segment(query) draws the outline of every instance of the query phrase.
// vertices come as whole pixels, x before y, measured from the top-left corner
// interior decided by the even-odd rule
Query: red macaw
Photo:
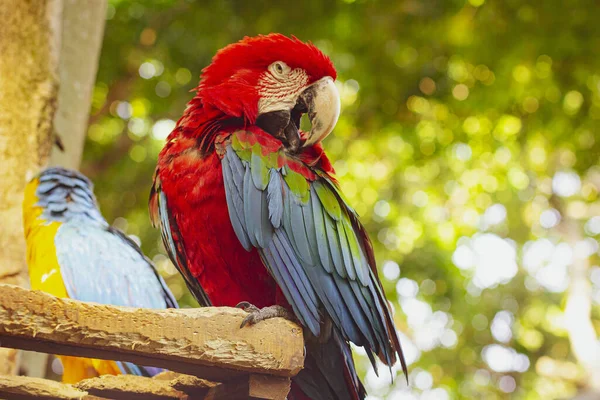
[[[172,260],[184,277],[190,289],[202,305],[239,306],[250,312],[243,325],[276,316],[293,317],[305,327],[306,347],[305,368],[293,380],[289,399],[362,399],[367,395],[356,373],[349,342],[365,348],[375,367],[374,353],[388,366],[400,359],[406,375],[406,366],[393,320],[378,277],[371,243],[355,212],[344,198],[334,178],[334,171],[323,150],[321,140],[331,132],[339,117],[340,101],[335,84],[336,72],[330,59],[312,44],[277,34],[242,39],[218,51],[209,66],[204,69],[197,91],[160,153],[149,204],[153,224],[160,227],[164,244]],[[300,131],[300,117],[307,112],[312,126],[310,132]]]

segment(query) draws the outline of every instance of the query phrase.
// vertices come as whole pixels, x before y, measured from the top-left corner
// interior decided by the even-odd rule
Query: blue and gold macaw
[[[23,206],[24,229],[27,245],[27,259],[32,289],[41,290],[60,297],[113,305],[160,309],[177,307],[176,300],[150,261],[135,243],[121,232],[109,226],[99,211],[90,180],[79,172],[60,168],[48,168],[30,181],[26,188]],[[104,374],[132,374],[150,376],[158,373],[160,369],[148,367],[139,367],[131,363],[60,356],[63,366],[63,382],[72,383],[88,378]]]

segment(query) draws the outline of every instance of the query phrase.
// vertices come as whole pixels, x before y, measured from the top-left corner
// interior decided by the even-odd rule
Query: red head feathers
[[[287,37],[278,33],[245,38],[218,51],[211,64],[203,70],[195,98],[191,101],[170,138],[181,135],[200,139],[199,143],[202,154],[212,149],[217,133],[225,129],[241,128],[254,125],[281,141],[290,152],[297,152],[304,146],[311,146],[319,142],[333,129],[339,115],[339,97],[334,81],[337,74],[330,59],[311,43],[305,43],[294,37]],[[299,131],[301,115],[308,113],[312,127],[310,132]]]
[[[310,42],[305,43],[293,36],[291,38],[277,33],[253,37],[246,37],[240,41],[229,45],[218,51],[212,59],[212,63],[203,70],[199,89],[208,88],[223,83],[238,73],[249,70],[260,73],[266,71],[269,65],[276,61],[283,61],[292,69],[299,68],[305,71],[311,79],[311,81],[315,81],[325,76],[330,76],[335,80],[336,72],[331,60]]]
[[[294,37],[289,38],[281,34],[271,34],[252,37],[247,37],[236,43],[229,45],[218,51],[212,59],[212,63],[203,70],[201,80],[198,89],[197,97],[201,99],[204,107],[212,106],[218,109],[230,117],[239,117],[252,124],[256,119],[260,99],[270,94],[281,98],[289,93],[261,93],[261,81],[273,63],[281,62],[292,72],[299,72],[293,76],[297,78],[296,82],[288,80],[286,89],[292,90],[300,90],[300,86],[305,87],[326,76],[336,79],[336,72],[330,59],[311,43],[305,43]]]

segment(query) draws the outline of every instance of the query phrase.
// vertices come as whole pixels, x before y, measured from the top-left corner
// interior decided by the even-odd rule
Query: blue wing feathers
[[[261,191],[265,190],[267,186],[267,182],[263,182],[261,174],[263,171],[264,166],[261,157],[257,154],[253,152],[251,156],[251,170],[253,182],[257,189],[261,190]]]
[[[361,331],[362,335],[371,347],[376,347],[376,344],[369,326],[370,324],[362,312],[360,312],[361,308],[359,302],[351,288],[351,281],[343,279],[334,273],[333,275],[336,285],[341,296],[348,307],[346,307],[354,312],[350,313],[350,320],[347,321],[347,324],[354,324],[357,329]],[[353,342],[358,345],[367,345],[359,337],[358,341]]]
[[[162,280],[158,279],[154,268],[139,250],[113,231],[104,226],[66,222],[58,229],[55,239],[57,256],[61,271],[69,296],[78,300],[123,306],[150,308],[166,308],[173,300],[172,295]]]
[[[316,295],[313,288],[309,284],[308,278],[295,258],[286,235],[281,231],[277,231],[274,236],[274,246],[284,262],[285,267],[297,283],[298,286],[311,311],[314,315],[316,317],[318,313],[318,304]]]
[[[287,233],[291,235],[298,251],[298,255],[306,264],[313,265],[310,247],[308,240],[305,226],[303,213],[300,205],[291,204],[291,198],[296,196],[288,192],[287,200],[291,221],[291,231]]]
[[[41,178],[39,183],[36,189],[36,191],[40,193],[44,193],[44,194],[55,188],[56,188],[56,183],[51,181],[41,181]]]
[[[313,268],[308,269],[311,282],[317,289],[320,294],[319,297],[330,315],[335,315],[334,321],[337,320],[337,324],[344,332],[351,341],[360,345],[363,341],[355,323],[351,315],[351,311],[337,286],[334,279],[335,272],[331,274],[326,273],[323,269]]]
[[[350,244],[348,243],[344,227],[344,222],[340,220],[341,221],[337,221],[336,228],[339,240],[342,257],[344,264],[344,270],[347,274],[350,279],[356,279],[356,276],[354,268],[353,261],[350,254]]]
[[[312,208],[312,203],[309,198],[309,201],[304,205],[298,207],[302,213],[302,217],[304,224],[304,231],[308,240],[309,247],[309,251],[314,265],[319,264],[319,257],[316,233],[315,232],[315,225]]]
[[[68,205],[67,203],[59,204],[53,203],[49,203],[51,204],[46,205],[47,210],[51,211],[49,212],[61,213],[65,211],[66,211]]]
[[[327,241],[327,237],[325,223],[323,215],[323,210],[319,206],[317,197],[313,189],[311,192],[312,218],[314,221],[313,225],[316,243],[316,248],[322,265],[328,273],[332,272],[334,267]]]
[[[106,230],[119,238],[138,253],[138,255],[144,259],[149,267],[150,272],[151,271],[161,287],[163,291],[163,297],[165,301],[168,308],[178,308],[178,304],[174,296],[168,287],[164,280],[155,268],[151,261],[146,257],[138,246],[133,240],[117,229],[109,226]],[[131,274],[127,274],[127,279],[131,281],[135,281],[138,277]]]
[[[369,267],[365,257],[360,246],[356,245],[354,246],[349,246],[349,250],[354,268],[355,275],[360,281],[364,285],[369,285],[368,276]],[[343,225],[346,237],[348,242],[357,244],[358,240],[349,222],[345,222]]]
[[[137,376],[152,377],[164,371],[164,369],[155,367],[142,366],[138,366],[129,362],[116,361],[116,364],[122,374],[137,375]]]
[[[385,340],[385,332],[383,332],[381,324],[378,324],[376,320],[376,315],[372,310],[377,307],[373,304],[375,300],[371,292],[371,289],[360,284],[356,281],[350,281],[349,285],[353,292],[356,299],[357,299],[360,306],[356,311],[361,311],[364,316],[369,320],[369,326],[373,335],[370,337],[374,337],[381,341]]]
[[[244,212],[247,231],[251,242],[255,247],[266,248],[271,239],[273,228],[269,220],[268,215],[267,194],[255,186],[251,169],[247,164],[244,179]]]
[[[244,175],[245,171],[245,167],[244,167],[241,159],[236,155],[234,151],[227,151],[225,155],[225,159],[226,157],[230,163],[234,177],[238,177],[237,179],[241,179]]]
[[[231,220],[233,228],[243,247],[248,251],[252,250],[252,245],[245,227],[244,214],[244,203],[240,191],[242,187],[234,178],[231,164],[228,158],[226,156],[222,161],[222,166],[224,177],[224,182],[227,189],[225,193]]]
[[[274,228],[277,229],[281,226],[283,210],[283,200],[281,178],[279,174],[275,169],[271,169],[270,172],[269,183],[267,187],[267,197],[269,216],[270,221]]]
[[[300,322],[308,326],[308,322],[305,318],[307,313],[303,306],[305,304],[300,297],[300,292],[296,287],[290,276],[284,273],[286,269],[281,258],[276,249],[272,251],[269,247],[261,253],[262,258],[266,260],[266,264],[273,267],[268,268],[270,272],[280,284],[283,292],[293,300],[290,303],[294,311],[299,317]]]
[[[260,213],[258,214],[259,222],[257,228],[258,240],[260,247],[264,249],[270,244],[273,234],[273,227],[270,221],[269,216],[267,196],[267,192],[263,191],[259,191],[260,199]]]
[[[244,168],[243,177],[242,195],[244,206],[244,216],[245,228],[248,233],[249,238],[252,246],[256,247],[257,245],[256,239],[253,233],[251,224],[252,222],[252,213],[250,201],[250,191],[253,187],[250,183],[251,178],[249,169]]]
[[[285,295],[291,299],[290,303],[296,314],[302,323],[310,329],[312,333],[318,336],[319,332],[319,320],[318,311],[315,303],[310,301],[310,297],[297,275],[293,276],[290,272],[290,270],[286,265],[286,261],[282,256],[281,251],[275,246],[270,246],[270,248],[266,249],[261,253],[267,260],[267,264],[274,267],[269,269],[279,282],[282,282],[281,288]]]
[[[325,317],[329,317],[344,339],[366,347],[370,359],[374,364],[374,354],[378,355],[388,364],[394,363],[396,351],[401,356],[399,345],[383,292],[375,274],[371,248],[353,210],[345,204],[334,184],[323,174],[315,182],[309,182],[309,195],[306,203],[296,196],[282,177],[285,172],[285,167],[279,170],[272,168],[269,172],[268,183],[263,182],[262,160],[251,158],[250,162],[241,160],[233,149],[229,146],[223,159],[223,169],[231,221],[240,240],[244,244],[246,232],[251,245],[257,248],[267,268],[278,284],[301,322],[316,336],[323,334],[322,325]],[[326,200],[329,211],[323,205]]]
[[[337,230],[336,224],[323,210],[325,224],[325,228],[327,235],[329,247],[330,254],[332,258],[335,268],[338,274],[342,277],[347,277],[344,261],[342,254],[341,245],[338,235]]]

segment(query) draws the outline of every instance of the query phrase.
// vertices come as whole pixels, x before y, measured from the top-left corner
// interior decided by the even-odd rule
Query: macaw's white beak
[[[306,140],[303,144],[304,147],[312,145],[321,141],[332,132],[339,118],[341,105],[339,93],[332,77],[327,76],[314,83],[301,93],[300,97],[306,106],[311,125],[311,129]]]
[[[304,89],[299,95],[281,100],[259,103],[259,114],[256,120],[256,125],[282,142],[288,152],[296,153],[303,147],[309,146],[321,141],[332,131],[336,124],[340,113],[340,97],[332,77],[327,76],[313,83]],[[301,116],[307,112],[312,127],[305,138],[301,138],[300,131]]]

